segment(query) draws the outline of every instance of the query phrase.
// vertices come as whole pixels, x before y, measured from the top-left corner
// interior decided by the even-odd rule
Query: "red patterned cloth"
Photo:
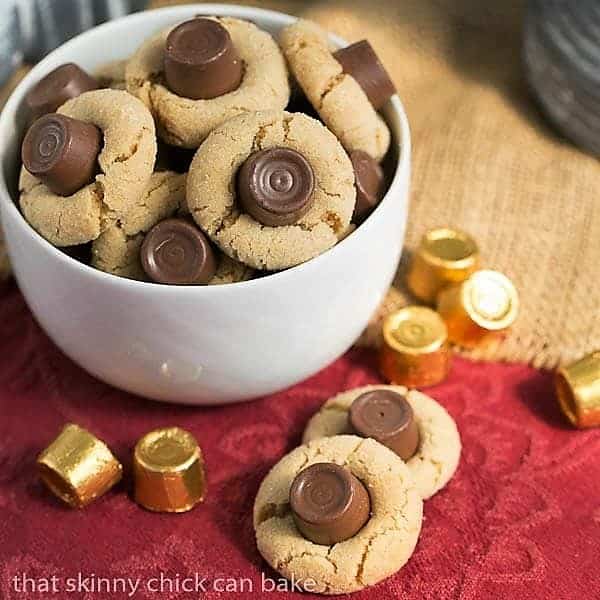
[[[0,599],[49,597],[39,590],[56,587],[55,598],[127,598],[121,586],[139,583],[134,598],[273,598],[268,589],[277,579],[256,551],[251,520],[253,500],[261,479],[280,457],[299,443],[304,423],[325,399],[340,391],[379,381],[370,353],[353,351],[300,386],[255,402],[220,408],[200,409],[168,406],[139,399],[96,381],[64,357],[37,326],[13,283],[0,288]],[[600,597],[600,430],[574,431],[565,424],[556,407],[550,376],[523,366],[473,363],[457,359],[449,380],[429,392],[446,407],[458,423],[464,447],[459,470],[447,488],[425,503],[425,520],[415,555],[401,572],[381,584],[353,596],[358,599],[426,599],[548,598],[563,599]],[[139,508],[128,496],[130,454],[135,441],[151,428],[175,424],[188,428],[200,441],[207,461],[209,489],[205,503],[186,515],[158,515]],[[65,508],[49,494],[35,476],[35,457],[67,421],[79,423],[105,440],[126,466],[125,482],[82,512]],[[231,578],[238,596],[214,589],[218,578]],[[207,588],[207,593],[175,592],[177,586]],[[309,598],[313,595],[289,593],[290,597]]]

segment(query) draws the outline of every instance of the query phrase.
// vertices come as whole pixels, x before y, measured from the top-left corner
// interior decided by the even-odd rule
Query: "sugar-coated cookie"
[[[293,114],[280,111],[262,111],[238,116],[214,130],[197,151],[190,167],[187,183],[186,199],[193,218],[214,242],[230,257],[254,268],[272,270],[284,269],[311,259],[335,245],[347,233],[354,208],[356,195],[352,165],[346,153],[333,134],[319,122],[303,114]],[[241,204],[237,188],[238,171],[255,152],[285,148],[300,154],[309,164],[314,176],[314,189],[312,193],[310,209],[290,225],[268,226],[246,212]],[[284,171],[271,173],[283,182],[288,175],[292,181],[295,176]]]
[[[103,134],[103,146],[98,157],[100,173],[96,175],[94,181],[69,196],[58,196],[38,179],[22,168],[19,183],[21,209],[26,219],[34,229],[55,246],[68,246],[86,243],[95,239],[113,223],[124,220],[133,205],[141,198],[153,172],[157,148],[154,122],[148,109],[136,98],[124,91],[103,89],[87,92],[65,103],[58,109],[58,113],[97,126]]]
[[[313,440],[349,433],[353,430],[349,423],[349,410],[355,399],[367,392],[380,389],[393,391],[404,397],[411,406],[419,430],[420,444],[415,455],[406,462],[423,500],[429,498],[444,487],[452,477],[458,465],[461,451],[461,441],[455,422],[445,409],[437,402],[423,393],[400,386],[373,385],[354,389],[340,394],[328,400],[316,414],[309,420],[303,435],[303,442],[307,443]]]
[[[268,109],[284,109],[289,101],[290,92],[287,68],[282,53],[271,35],[247,21],[226,17],[212,18],[227,30],[244,66],[243,78],[238,88],[233,91],[211,99],[196,100],[177,95],[166,86],[163,66],[166,41],[172,27],[145,41],[129,61],[126,68],[126,82],[128,91],[142,100],[150,109],[156,119],[159,135],[167,144],[196,149],[211,131],[226,121],[242,113]]]
[[[277,463],[263,480],[255,500],[253,517],[258,549],[267,562],[282,575],[313,591],[328,594],[350,593],[375,584],[398,571],[408,560],[414,551],[422,525],[422,501],[409,470],[403,461],[389,449],[373,440],[350,435],[341,435],[316,440],[295,449]],[[347,468],[366,486],[370,498],[371,516],[362,529],[351,538],[330,546],[312,543],[297,530],[290,508],[290,489],[295,476],[309,466],[321,462],[332,462]]]
[[[386,124],[376,111],[358,82],[351,75],[343,73],[343,68],[333,55],[329,43],[327,33],[314,23],[304,20],[300,20],[282,30],[280,37],[280,43],[294,77],[315,109],[328,127],[334,132],[348,152],[359,150],[366,152],[378,161],[382,160],[390,145],[391,134]]]

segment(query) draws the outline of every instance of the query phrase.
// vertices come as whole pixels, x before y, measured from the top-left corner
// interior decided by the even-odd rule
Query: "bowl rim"
[[[331,260],[351,244],[366,243],[370,230],[374,228],[377,219],[388,205],[395,201],[393,192],[399,187],[404,176],[410,177],[411,136],[407,115],[398,93],[389,101],[389,107],[396,115],[399,125],[399,139],[392,133],[392,142],[395,146],[398,157],[394,172],[385,195],[371,215],[354,231],[325,252],[301,264],[254,279],[222,285],[193,286],[162,284],[125,278],[108,273],[76,260],[47,241],[27,222],[10,194],[2,165],[6,158],[8,143],[2,142],[10,137],[9,132],[12,124],[10,115],[15,115],[27,90],[44,75],[50,71],[55,56],[91,37],[97,35],[97,31],[115,28],[128,24],[132,27],[154,15],[167,15],[177,22],[178,18],[188,18],[192,12],[196,15],[218,15],[244,19],[261,18],[277,26],[283,27],[294,22],[299,18],[282,12],[242,5],[210,3],[177,5],[136,12],[98,25],[72,38],[55,49],[34,66],[13,90],[0,114],[0,205],[13,216],[28,237],[28,242],[40,245],[42,249],[67,268],[76,270],[81,277],[102,281],[108,285],[140,291],[151,290],[158,294],[215,294],[270,285],[272,281],[284,283],[288,278],[319,267],[323,261]],[[340,48],[349,44],[346,40],[328,31],[329,39]]]

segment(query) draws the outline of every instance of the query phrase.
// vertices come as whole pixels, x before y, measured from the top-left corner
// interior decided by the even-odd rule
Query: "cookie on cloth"
[[[412,418],[417,428],[416,443],[404,458],[422,498],[428,499],[445,486],[454,474],[459,462],[461,450],[461,440],[454,420],[440,404],[428,396],[416,390],[409,390],[401,386],[371,385],[344,392],[328,400],[308,422],[303,435],[303,444],[315,440],[347,433],[353,433],[358,429],[351,424],[350,410],[355,400],[376,391],[391,392],[406,400],[412,410]],[[400,422],[404,416],[397,413],[392,416]],[[400,446],[410,444],[405,438],[400,441]],[[395,440],[390,439],[389,445],[393,447]],[[383,409],[389,413],[389,405]],[[363,431],[367,429],[358,425]],[[402,454],[401,450],[397,447],[397,451]],[[382,443],[388,443],[381,439]]]
[[[315,440],[295,449],[279,461],[266,476],[259,489],[254,504],[253,519],[258,549],[267,562],[278,572],[301,585],[305,582],[308,591],[330,594],[350,593],[375,584],[398,571],[408,560],[414,551],[422,525],[422,501],[408,468],[399,457],[386,447],[373,440],[350,435],[342,435]],[[370,518],[358,532],[343,541],[329,545],[315,543],[304,537],[296,525],[290,502],[290,492],[295,478],[309,466],[325,462],[334,463],[348,469],[366,488],[370,501]]]
[[[335,245],[347,233],[354,208],[356,195],[352,165],[346,153],[333,134],[319,122],[303,114],[278,111],[263,111],[240,115],[214,130],[198,150],[191,164],[187,182],[186,200],[194,220],[221,249],[232,258],[257,269],[278,270],[294,266],[315,257]]]
[[[290,92],[287,68],[282,54],[272,36],[248,21],[225,17],[209,17],[189,21],[175,28],[170,28],[145,41],[129,61],[126,68],[126,83],[128,91],[142,100],[150,109],[156,120],[159,135],[167,144],[196,149],[211,131],[229,119],[243,113],[268,109],[284,109],[289,101]],[[165,58],[167,42],[171,33],[178,29],[207,21],[218,26],[215,31],[211,30],[198,34],[191,30],[188,34],[196,40],[207,40],[207,48],[196,48],[201,60],[212,49],[230,49],[235,54],[242,67],[239,87],[232,71],[235,60],[219,69],[214,76],[215,84],[228,83],[219,79],[229,74],[231,84],[220,89],[235,88],[216,97],[195,99],[172,91],[168,84],[179,89],[178,84],[184,89],[199,79],[177,70],[178,64],[174,64],[171,80],[167,81],[165,70]],[[186,93],[195,96],[197,91],[193,89]],[[209,80],[205,88],[212,87]],[[187,35],[184,28],[182,36]]]
[[[300,20],[282,30],[280,37],[280,43],[294,77],[313,106],[325,123],[338,138],[348,152],[364,151],[378,161],[382,160],[389,148],[391,136],[389,129],[355,78],[345,72],[342,65],[333,54],[329,44],[327,33],[314,23],[304,20]]]
[[[152,175],[156,154],[155,126],[151,114],[140,101],[124,91],[104,89],[87,92],[68,101],[58,109],[58,114],[81,122],[93,124],[101,131],[102,137],[97,163],[99,170],[91,182],[70,195],[60,196],[22,167],[19,184],[21,209],[26,219],[38,233],[55,246],[73,246],[94,240],[114,222],[122,221],[142,195]],[[56,129],[50,122],[50,129],[41,132],[40,144],[53,144],[56,140]]]

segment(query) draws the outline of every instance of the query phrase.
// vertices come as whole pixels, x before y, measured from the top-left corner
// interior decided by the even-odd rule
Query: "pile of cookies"
[[[19,185],[21,211],[30,225],[50,243],[108,273],[134,279],[181,285],[232,283],[298,265],[332,248],[366,218],[385,193],[385,178],[381,163],[390,146],[390,131],[378,112],[395,92],[394,85],[367,40],[336,51],[331,48],[326,33],[313,23],[300,20],[284,29],[277,40],[250,21],[223,17],[198,17],[161,32],[146,40],[129,60],[103,67],[95,78],[73,63],[62,65],[44,77],[27,94],[24,105],[30,125],[22,144],[22,164]],[[304,112],[294,112],[294,107],[308,107]]]
[[[280,460],[262,482],[254,504],[254,523],[258,549],[269,564],[282,575],[313,591],[329,594],[350,593],[374,584],[397,572],[410,558],[418,541],[423,517],[422,503],[444,487],[454,474],[460,460],[461,442],[455,422],[442,406],[431,398],[417,391],[398,386],[376,385],[347,391],[329,399],[310,420],[304,432],[302,445]]]

